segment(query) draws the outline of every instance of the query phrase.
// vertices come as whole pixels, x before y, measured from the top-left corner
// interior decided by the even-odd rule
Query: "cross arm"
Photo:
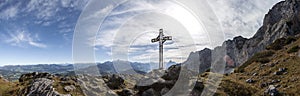
[[[153,43],[159,41],[159,39],[155,38],[153,39],[151,39],[152,44]]]
[[[162,38],[165,40],[172,40],[172,36],[166,36]]]

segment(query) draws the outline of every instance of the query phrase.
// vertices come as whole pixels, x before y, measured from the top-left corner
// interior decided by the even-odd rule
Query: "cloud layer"
[[[201,50],[206,47],[211,48],[216,47],[210,45],[209,37],[207,33],[203,32],[203,26],[195,24],[191,24],[195,21],[192,16],[179,6],[173,3],[164,1],[155,1],[157,0],[149,1],[141,1],[130,2],[121,5],[115,8],[109,6],[101,11],[103,12],[113,10],[101,26],[99,33],[98,32],[96,43],[92,42],[91,45],[95,45],[97,49],[109,50],[107,53],[108,57],[112,55],[110,52],[115,50],[110,50],[112,47],[117,46],[119,47],[125,44],[127,46],[121,50],[128,50],[129,59],[133,61],[158,61],[158,48],[157,44],[151,44],[150,39],[156,37],[159,28],[164,28],[171,34],[179,30],[177,26],[185,26],[186,29],[189,29],[186,32],[176,33],[182,35],[176,37],[176,34],[173,43],[165,45],[165,55],[166,61],[171,60],[179,62],[185,60],[190,51],[181,51],[190,47],[196,46],[197,49],[193,50]],[[211,1],[213,0],[208,0],[209,4],[218,18],[213,18],[219,20],[225,34],[225,39],[230,39],[236,36],[240,35],[246,37],[251,37],[261,25],[264,15],[275,3],[281,0],[267,0],[263,1],[259,0],[219,0]],[[156,15],[150,12],[158,10],[164,14],[171,16],[165,18],[161,15]],[[182,41],[185,35],[190,35],[193,41]],[[178,25],[171,27],[170,26],[176,22],[179,22],[183,25]],[[115,38],[119,34],[127,34],[120,38]],[[193,44],[187,43],[183,45],[177,45],[183,42],[193,42]],[[139,38],[131,34],[143,34]],[[170,17],[177,20],[174,21],[166,19]],[[130,42],[132,46],[128,46],[128,42]],[[163,25],[164,23],[169,25],[165,26]],[[151,14],[147,14],[149,11]],[[223,42],[217,42],[220,44]]]
[[[48,46],[42,43],[39,43],[40,39],[38,34],[36,34],[32,35],[32,34],[23,30],[16,30],[18,31],[7,33],[9,34],[5,35],[2,36],[5,42],[13,46],[24,47],[28,46],[28,45],[40,48],[45,48]]]
[[[231,39],[235,36],[241,35],[245,37],[251,37],[261,25],[264,15],[279,0],[206,0],[213,11],[206,14],[215,14],[218,18],[209,18],[202,21],[214,22],[218,20],[225,34],[209,30],[205,30],[214,28],[213,24],[206,24],[209,26],[204,26],[195,21],[194,14],[184,8],[192,6],[185,6],[166,0],[128,0],[130,1],[116,7],[109,5],[104,8],[98,9],[93,9],[97,11],[85,17],[86,19],[104,16],[103,13],[110,12],[101,26],[94,42],[94,34],[87,34],[92,37],[86,42],[88,46],[95,47],[97,61],[101,61],[112,60],[114,52],[126,51],[130,61],[158,61],[158,44],[149,42],[151,39],[156,37],[160,28],[165,29],[165,35],[173,35],[173,41],[167,41],[164,46],[165,50],[165,61],[171,60],[181,62],[186,58],[190,51],[202,50],[204,47],[212,48],[219,44],[221,44],[224,38],[214,37],[209,36],[213,33],[221,35],[227,39]],[[78,18],[85,7],[89,0],[5,0],[0,2],[0,45],[13,47],[9,49],[2,49],[5,47],[0,47],[0,50],[8,50],[17,51],[12,48],[29,48],[48,49],[43,51],[53,53],[52,57],[65,56],[58,60],[72,58],[71,53],[73,34]],[[211,17],[203,14],[202,17]],[[90,29],[86,29],[85,32],[88,33]],[[203,8],[198,10],[208,11]],[[88,27],[94,25],[83,25]],[[31,50],[33,52],[41,50]],[[101,4],[105,4],[104,0]],[[23,55],[21,54],[13,54],[16,55]],[[68,54],[68,56],[63,55]]]
[[[227,38],[229,39],[239,35],[246,37],[250,37],[254,35],[254,34],[262,24],[263,19],[265,14],[268,12],[271,7],[277,3],[283,0],[208,0],[209,3],[213,9],[215,13],[219,19]]]

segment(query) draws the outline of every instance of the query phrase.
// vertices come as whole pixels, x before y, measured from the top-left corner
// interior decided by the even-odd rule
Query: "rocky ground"
[[[162,95],[168,92],[175,84],[179,76],[179,73],[181,69],[181,65],[175,65],[166,70],[155,70],[145,75],[141,75],[137,74],[133,75],[123,74],[115,74],[100,76],[81,75],[75,76],[62,76],[54,75],[47,73],[40,73],[36,72],[32,73],[24,74],[20,77],[18,82],[11,82],[7,81],[3,78],[0,79],[4,82],[2,85],[5,85],[12,88],[3,89],[2,95],[7,95],[11,94],[15,95],[34,96],[38,95],[45,96],[81,96],[85,95],[92,96],[115,96],[119,95],[124,96],[138,95],[147,96],[155,96]],[[196,87],[203,88],[203,84],[196,84]],[[194,94],[200,94],[195,91],[190,91]],[[186,73],[185,76],[190,77],[188,75],[193,73]],[[191,80],[191,78],[186,78]]]

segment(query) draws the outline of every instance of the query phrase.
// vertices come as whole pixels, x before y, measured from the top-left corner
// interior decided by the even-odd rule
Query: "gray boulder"
[[[158,95],[156,91],[155,90],[151,88],[152,89],[149,89],[143,92],[142,95],[143,96],[157,96]]]
[[[36,78],[30,86],[27,93],[26,92],[26,96],[72,96],[69,94],[61,94],[54,90],[53,86],[52,85],[54,81],[46,78],[38,78],[37,80]]]
[[[76,87],[73,85],[69,85],[71,86],[65,86],[64,89],[65,91],[70,92],[76,90]]]
[[[246,82],[249,83],[254,83],[255,81],[251,79],[247,79]]]
[[[278,96],[279,94],[279,92],[274,85],[270,85],[265,92],[266,93],[271,96]]]

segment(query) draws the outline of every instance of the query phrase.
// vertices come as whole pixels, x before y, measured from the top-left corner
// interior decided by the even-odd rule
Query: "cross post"
[[[168,40],[172,40],[172,36],[164,36],[163,31],[163,29],[160,29],[159,32],[159,34],[157,38],[151,39],[151,41],[152,43],[157,42],[159,42],[159,69],[163,69],[164,68],[163,59],[163,43]]]

